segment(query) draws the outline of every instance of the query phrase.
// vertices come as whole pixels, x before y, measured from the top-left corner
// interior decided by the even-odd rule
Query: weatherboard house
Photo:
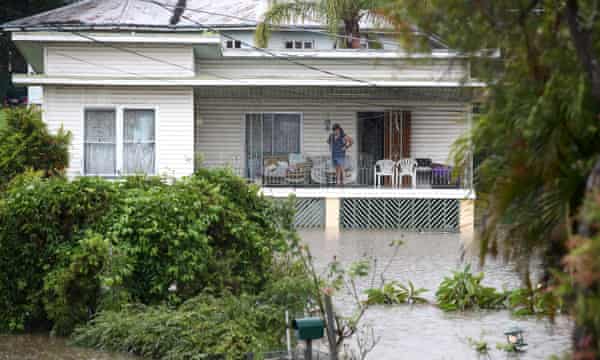
[[[455,231],[472,229],[473,193],[470,166],[455,167],[450,156],[453,143],[471,127],[472,100],[482,84],[470,78],[469,62],[436,39],[430,39],[433,50],[425,54],[410,53],[400,48],[391,30],[363,21],[360,29],[370,35],[360,39],[361,49],[343,49],[338,46],[340,36],[328,34],[326,24],[301,20],[276,27],[264,49],[255,45],[254,32],[269,4],[268,0],[188,0],[178,9],[176,0],[87,0],[2,25],[30,64],[30,74],[13,74],[13,83],[41,90],[39,100],[44,120],[52,131],[62,127],[73,132],[68,176],[101,176],[111,178],[140,173],[178,177],[191,175],[196,167],[227,167],[259,185],[266,196],[278,197],[297,196],[297,226],[351,229],[402,229],[422,231]],[[328,139],[334,124],[339,124],[354,141],[344,161],[344,186],[337,186]]]

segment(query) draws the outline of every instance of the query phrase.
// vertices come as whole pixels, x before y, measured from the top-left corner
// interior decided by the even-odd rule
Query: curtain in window
[[[246,114],[246,147],[248,176],[253,179],[262,173],[263,162],[265,156],[280,155],[287,155],[291,153],[300,153],[300,147],[301,118],[299,114],[284,114],[269,113],[265,114]]]
[[[125,174],[154,174],[155,164],[155,115],[153,110],[125,110],[123,122],[123,170]]]
[[[275,154],[279,154],[300,153],[300,116],[297,114],[276,114],[273,129],[273,147],[272,152]]]
[[[116,174],[116,118],[114,110],[86,110],[85,114],[84,129],[85,136],[84,141],[84,171],[86,175],[103,175],[108,176]]]
[[[246,114],[246,153],[247,161],[246,165],[247,171],[247,175],[251,180],[261,175],[262,165],[263,141],[263,129],[262,114]]]

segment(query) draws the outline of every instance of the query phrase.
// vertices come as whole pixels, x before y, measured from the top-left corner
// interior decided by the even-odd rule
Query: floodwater
[[[490,359],[547,359],[553,355],[563,355],[570,350],[570,332],[573,325],[566,316],[558,316],[554,322],[545,319],[514,317],[507,311],[475,311],[460,313],[444,313],[434,305],[414,305],[378,306],[369,308],[364,321],[374,327],[376,337],[380,338],[379,342],[369,355],[367,359],[479,359],[476,353],[469,344],[468,338],[487,341],[491,348]],[[470,263],[475,271],[481,270],[485,273],[484,284],[502,289],[514,289],[521,283],[513,267],[493,259],[487,259],[485,268],[479,269],[477,256],[463,255],[460,234],[429,234],[382,232],[345,232],[335,235],[315,231],[301,233],[301,237],[310,248],[317,268],[322,268],[335,257],[343,264],[348,264],[364,256],[377,257],[378,274],[392,259],[384,278],[388,280],[397,280],[403,283],[413,282],[415,286],[429,289],[425,296],[432,303],[435,299],[435,291],[444,277]],[[496,344],[505,342],[503,331],[515,325],[523,329],[526,342],[530,345],[526,352],[518,355],[508,354],[496,349]],[[351,298],[346,294],[340,294],[335,301],[336,311],[352,311]],[[399,238],[404,242],[395,255],[388,243]],[[358,285],[364,289],[370,283],[370,278]]]
[[[8,335],[0,335],[0,360],[133,360],[137,358],[123,354],[116,354],[85,349],[68,346],[66,340],[63,338],[50,337],[46,335],[18,335],[14,336]]]
[[[469,345],[467,338],[484,339],[492,349],[490,359],[547,359],[553,355],[562,355],[570,349],[570,332],[573,325],[566,316],[558,316],[553,323],[546,319],[512,317],[508,311],[477,311],[461,313],[445,313],[431,305],[399,305],[395,306],[377,306],[369,308],[363,323],[372,325],[380,341],[367,358],[372,360],[421,359],[478,359],[477,354]],[[385,274],[387,280],[397,280],[406,284],[410,279],[416,286],[430,289],[424,296],[433,303],[435,290],[444,277],[471,262],[477,271],[477,257],[462,256],[461,239],[459,234],[427,234],[380,232],[344,232],[338,235],[332,235],[322,231],[301,232],[302,240],[310,246],[317,267],[322,269],[335,257],[344,264],[348,264],[364,255],[378,258],[378,273],[391,260],[388,270]],[[135,358],[122,354],[103,353],[91,350],[69,347],[65,340],[35,335],[0,336],[0,360],[24,359],[39,360],[43,359],[60,360],[82,359],[87,360],[130,360]],[[484,269],[486,285],[509,289],[519,287],[519,279],[512,266],[489,259]],[[506,354],[496,349],[496,344],[504,342],[503,331],[515,324],[525,330],[525,339],[529,346],[528,351],[517,356]],[[341,293],[335,297],[336,311],[348,313],[352,307],[349,295]],[[401,239],[405,242],[394,257],[389,242]],[[363,289],[368,286],[368,280],[358,285]]]

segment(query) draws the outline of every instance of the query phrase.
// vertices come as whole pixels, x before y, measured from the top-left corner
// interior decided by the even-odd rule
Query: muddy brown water
[[[558,316],[554,322],[533,317],[521,318],[514,317],[507,311],[479,311],[460,313],[445,313],[431,305],[401,306],[379,306],[370,308],[364,321],[373,326],[380,341],[367,359],[480,359],[468,343],[467,338],[485,339],[492,348],[490,359],[546,359],[553,355],[560,355],[570,350],[570,333],[573,323],[565,316]],[[393,259],[386,274],[386,279],[404,282],[411,280],[416,286],[430,289],[424,296],[433,303],[435,290],[445,276],[469,263],[477,270],[477,259],[463,255],[460,236],[456,234],[423,234],[388,232],[344,232],[338,235],[320,231],[306,231],[301,233],[302,240],[310,246],[317,267],[322,269],[334,256],[344,264],[348,264],[364,255],[376,257],[381,268],[394,253],[388,245],[393,240],[402,239],[404,244]],[[98,360],[112,359],[121,360],[140,359],[132,356],[69,347],[64,340],[37,335],[21,335],[17,336],[0,336],[0,360],[26,359],[37,360],[69,360],[73,359]],[[509,289],[518,287],[519,279],[512,266],[489,258],[484,269],[486,285]],[[508,355],[495,349],[496,344],[504,342],[503,331],[515,324],[525,330],[525,338],[529,346],[527,352],[519,355]],[[336,298],[336,309],[341,312],[348,311],[352,307],[348,295],[341,293]],[[363,288],[368,286],[367,281],[358,285]]]
[[[380,342],[369,355],[367,359],[481,359],[470,346],[467,338],[484,339],[492,348],[490,359],[547,359],[553,355],[562,355],[570,350],[570,334],[573,324],[566,316],[558,316],[554,322],[545,319],[514,317],[507,311],[475,311],[460,313],[445,313],[432,305],[381,306],[370,307],[364,321],[373,326]],[[480,270],[478,258],[464,254],[459,234],[429,234],[386,232],[343,232],[339,235],[322,232],[302,232],[302,239],[310,246],[317,268],[322,268],[334,257],[343,264],[349,264],[365,255],[377,258],[380,272],[394,252],[388,245],[391,241],[401,239],[405,242],[394,257],[385,275],[386,279],[404,282],[412,281],[416,286],[429,289],[424,296],[431,302],[435,302],[435,291],[442,280],[454,270],[462,269],[468,262],[477,271],[481,270],[485,273],[484,284],[502,289],[513,289],[521,284],[513,266],[498,260],[486,259],[486,265]],[[525,339],[529,346],[527,352],[517,355],[509,355],[496,349],[496,344],[505,342],[503,331],[513,326],[518,326],[524,330]],[[340,293],[335,305],[340,312],[350,308],[350,296]],[[358,284],[363,288],[368,287],[369,280]]]

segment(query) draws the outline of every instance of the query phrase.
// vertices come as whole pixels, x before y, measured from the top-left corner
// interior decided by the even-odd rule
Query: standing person
[[[328,138],[327,142],[330,146],[332,162],[336,170],[336,185],[344,185],[344,171],[346,155],[346,151],[353,145],[353,141],[351,137],[346,134],[340,125],[336,123],[332,127],[333,132]]]

